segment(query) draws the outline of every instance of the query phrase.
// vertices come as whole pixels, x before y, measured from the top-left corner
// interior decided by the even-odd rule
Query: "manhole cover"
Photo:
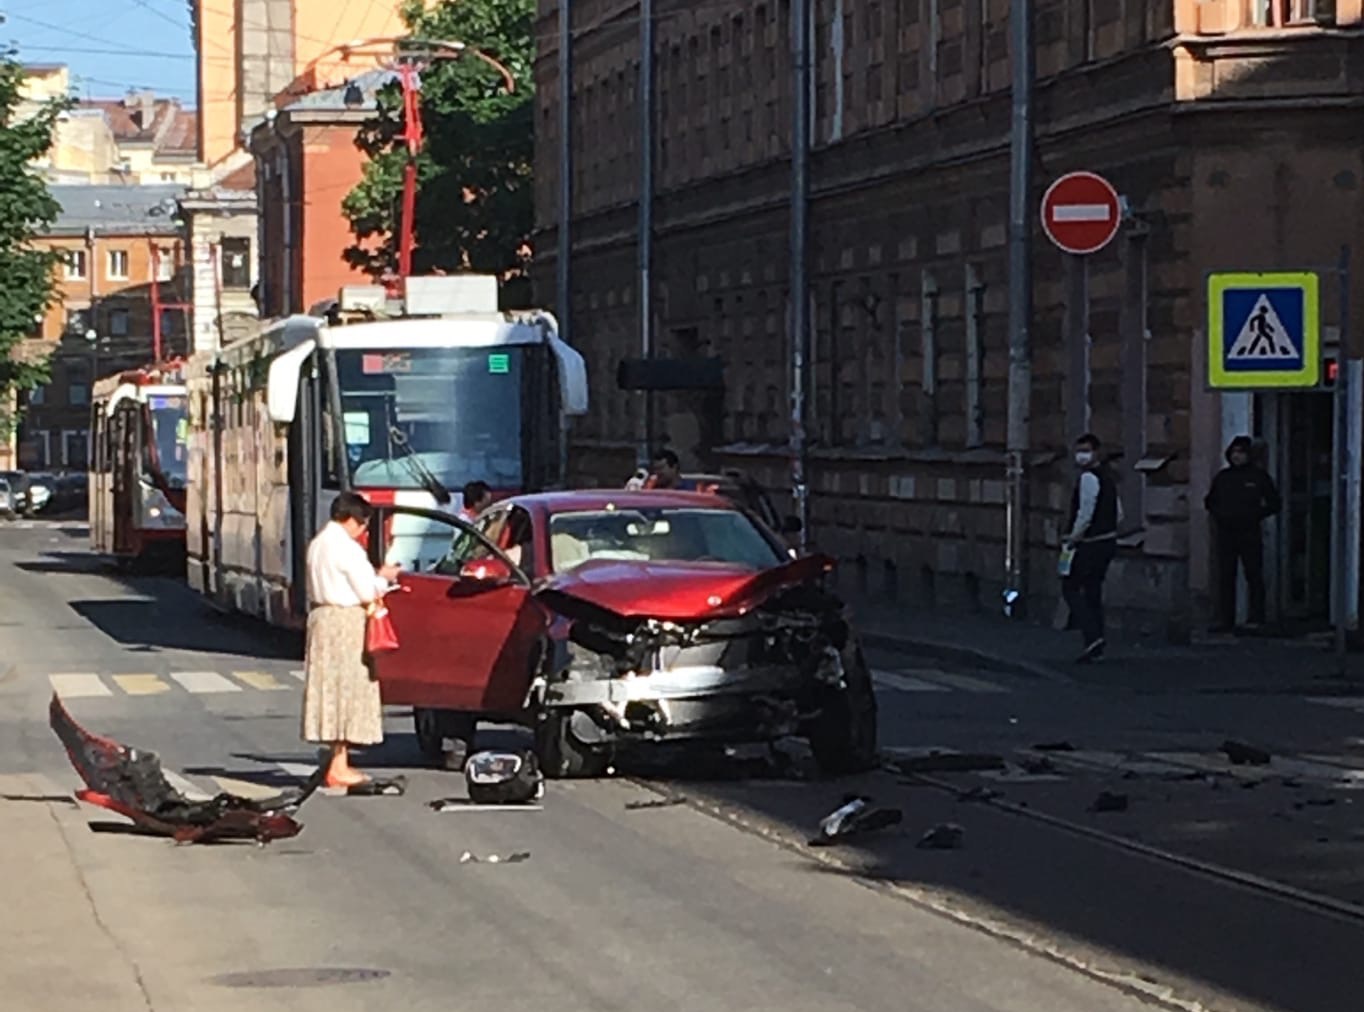
[[[382,979],[390,976],[389,971],[376,969],[354,968],[281,968],[283,969],[224,974],[212,979],[220,986],[236,988],[295,988],[357,983]]]

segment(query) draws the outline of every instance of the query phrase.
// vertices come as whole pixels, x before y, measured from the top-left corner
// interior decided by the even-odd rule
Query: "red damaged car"
[[[456,757],[470,752],[477,721],[518,721],[532,725],[541,762],[550,776],[591,776],[602,772],[617,752],[655,742],[707,739],[732,744],[805,736],[822,771],[852,773],[875,764],[877,709],[871,677],[843,604],[825,584],[834,562],[823,556],[794,557],[775,533],[748,511],[717,495],[667,491],[572,491],[519,496],[495,504],[471,524],[449,514],[412,507],[378,506],[369,544],[373,558],[403,564],[402,591],[387,598],[401,648],[375,660],[385,704],[413,706],[419,744],[428,758],[439,759],[448,740]]]

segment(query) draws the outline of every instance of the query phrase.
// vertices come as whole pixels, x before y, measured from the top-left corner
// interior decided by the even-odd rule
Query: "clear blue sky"
[[[189,0],[0,0],[0,10],[5,16],[0,41],[17,49],[16,58],[24,63],[67,64],[72,72],[74,92],[81,97],[119,98],[129,87],[150,88],[161,95],[194,105],[196,68],[189,26]]]

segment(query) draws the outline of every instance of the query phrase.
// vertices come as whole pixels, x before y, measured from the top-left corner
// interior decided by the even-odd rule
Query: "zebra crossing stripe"
[[[174,672],[169,676],[180,684],[186,691],[196,694],[209,694],[242,691],[241,687],[216,672],[204,671],[200,672]]]
[[[232,677],[255,689],[263,691],[278,691],[284,690],[288,688],[267,672],[261,671],[232,671]]]
[[[290,676],[300,681],[304,681],[306,677],[306,672],[303,670],[291,670],[289,673]]]
[[[98,674],[90,673],[63,673],[49,675],[49,682],[54,691],[63,698],[80,698],[107,697],[113,694],[100,678]]]
[[[172,687],[153,674],[120,674],[111,676],[115,683],[126,693],[130,695],[152,695],[170,691]]]

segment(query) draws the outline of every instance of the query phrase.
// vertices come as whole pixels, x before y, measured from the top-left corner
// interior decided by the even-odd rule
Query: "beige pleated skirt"
[[[372,676],[364,654],[366,615],[362,607],[313,606],[308,615],[305,652],[305,680],[302,719],[302,736],[305,741],[320,743],[344,742],[356,745],[377,744],[383,740],[382,707],[379,683]]]

